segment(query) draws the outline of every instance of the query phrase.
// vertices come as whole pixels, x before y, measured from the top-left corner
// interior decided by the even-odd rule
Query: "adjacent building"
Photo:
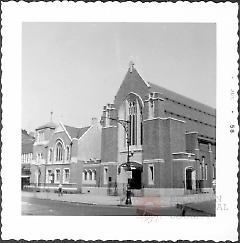
[[[30,184],[30,173],[31,175],[30,167],[32,162],[33,156],[33,146],[35,138],[25,130],[22,130],[22,141],[21,160],[21,187],[22,189],[26,186]]]
[[[84,162],[92,160],[98,164],[100,160],[101,129],[100,124],[96,119],[92,119],[92,123],[90,126],[78,128],[66,125],[60,122],[57,124],[51,122],[37,128],[36,131],[36,140],[33,147],[33,162],[31,168],[31,185],[39,188],[43,188],[53,190],[57,189],[59,184],[62,184],[64,190],[74,192],[80,192],[82,185],[82,175],[84,172]],[[91,179],[89,176],[85,181],[94,186],[97,183],[95,173],[93,169]],[[88,170],[89,173],[92,170]]]

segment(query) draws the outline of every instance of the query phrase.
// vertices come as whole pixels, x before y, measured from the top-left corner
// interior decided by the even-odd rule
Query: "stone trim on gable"
[[[176,121],[184,123],[186,123],[186,121],[181,120],[171,117],[165,117],[167,118],[159,117],[155,117],[157,118],[152,118],[143,120],[144,122],[147,121],[160,119],[161,120],[166,120],[170,119]]]

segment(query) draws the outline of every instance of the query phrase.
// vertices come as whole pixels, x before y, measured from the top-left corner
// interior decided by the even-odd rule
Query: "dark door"
[[[132,179],[130,181],[130,185],[131,189],[141,189],[141,170],[139,169],[134,169],[136,170],[132,170]]]
[[[186,189],[188,190],[192,190],[192,169],[187,169],[186,172]]]

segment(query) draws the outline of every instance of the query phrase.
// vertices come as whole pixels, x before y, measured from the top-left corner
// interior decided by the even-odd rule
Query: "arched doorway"
[[[131,190],[132,189],[141,189],[142,187],[142,173],[143,169],[142,164],[141,164],[137,162],[130,161],[129,164],[129,169],[128,167],[128,163],[126,162],[120,165],[120,167],[124,168],[125,172],[126,171],[130,170],[129,171],[131,175],[131,178],[128,178]]]
[[[196,171],[195,169],[191,167],[187,167],[185,170],[185,189],[188,190],[196,190]]]

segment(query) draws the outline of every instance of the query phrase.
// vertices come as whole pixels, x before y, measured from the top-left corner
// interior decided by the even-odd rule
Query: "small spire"
[[[51,116],[51,123],[52,121],[53,111],[50,112]]]
[[[134,63],[135,62],[131,61],[129,63],[129,67],[131,74],[134,66]]]

